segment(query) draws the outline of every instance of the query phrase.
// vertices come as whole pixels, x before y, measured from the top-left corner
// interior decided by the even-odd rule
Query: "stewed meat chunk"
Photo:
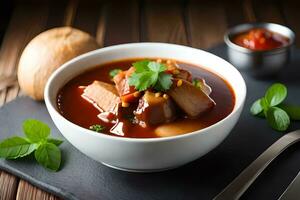
[[[94,82],[86,87],[83,92],[82,97],[91,102],[99,109],[103,112],[103,111],[107,111],[116,112],[119,104],[120,103],[120,99],[117,91],[114,85],[99,81],[94,81]]]
[[[155,93],[148,91],[146,91],[144,95],[139,101],[138,107],[134,113],[140,125],[154,125],[162,123],[169,122],[175,119],[176,117],[176,108],[173,102],[170,98],[163,97],[160,93]]]
[[[180,80],[181,84],[174,84],[173,85],[170,90],[167,91],[167,92],[181,109],[189,116],[193,118],[196,117],[212,108],[215,104],[215,102],[204,92],[199,88],[196,87],[188,81],[180,79],[175,79],[176,83]]]

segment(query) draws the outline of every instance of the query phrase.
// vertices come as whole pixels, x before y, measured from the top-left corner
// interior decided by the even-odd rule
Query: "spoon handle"
[[[282,137],[273,144],[266,150],[254,161],[243,171],[241,172],[239,176],[234,179],[225,189],[214,198],[214,200],[224,200],[233,199],[231,200],[239,199],[242,195],[254,181],[269,164],[282,152],[287,148],[300,140],[300,129],[289,133]]]

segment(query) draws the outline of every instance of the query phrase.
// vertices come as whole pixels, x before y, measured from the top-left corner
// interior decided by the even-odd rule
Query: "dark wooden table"
[[[23,94],[17,83],[16,72],[18,61],[21,53],[26,44],[39,33],[50,28],[67,25],[81,29],[91,34],[97,38],[98,43],[102,46],[131,42],[150,41],[157,41],[182,44],[205,49],[223,42],[223,35],[227,28],[244,22],[272,22],[287,25],[296,32],[296,45],[300,47],[300,4],[295,0],[269,1],[263,0],[233,0],[217,1],[210,0],[170,1],[164,0],[104,1],[76,0],[46,1],[8,1],[1,0],[0,6],[0,106]],[[21,200],[34,199],[58,199],[57,197],[45,192],[25,181],[4,171],[0,171],[0,199],[6,200],[15,199]]]

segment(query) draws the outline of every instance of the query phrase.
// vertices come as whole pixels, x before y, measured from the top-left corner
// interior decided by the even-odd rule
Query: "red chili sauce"
[[[239,34],[233,38],[233,42],[238,45],[252,50],[259,51],[270,50],[282,47],[288,45],[290,39],[278,33],[262,28],[255,28],[248,31]]]

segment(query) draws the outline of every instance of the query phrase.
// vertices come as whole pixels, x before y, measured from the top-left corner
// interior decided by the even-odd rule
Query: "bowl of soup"
[[[243,70],[257,77],[262,77],[275,75],[283,69],[289,61],[291,48],[294,43],[295,35],[291,29],[282,25],[271,23],[250,23],[248,24],[241,24],[229,29],[225,35],[224,40],[228,47],[227,49],[229,61],[240,70]]]
[[[82,55],[66,63],[53,73],[47,83],[45,90],[45,102],[52,119],[65,138],[80,151],[91,158],[110,167],[122,170],[140,172],[148,172],[165,170],[177,167],[193,161],[212,150],[223,141],[237,122],[242,111],[246,95],[246,87],[243,77],[230,63],[210,53],[197,49],[180,45],[161,43],[131,43],[102,48]]]

